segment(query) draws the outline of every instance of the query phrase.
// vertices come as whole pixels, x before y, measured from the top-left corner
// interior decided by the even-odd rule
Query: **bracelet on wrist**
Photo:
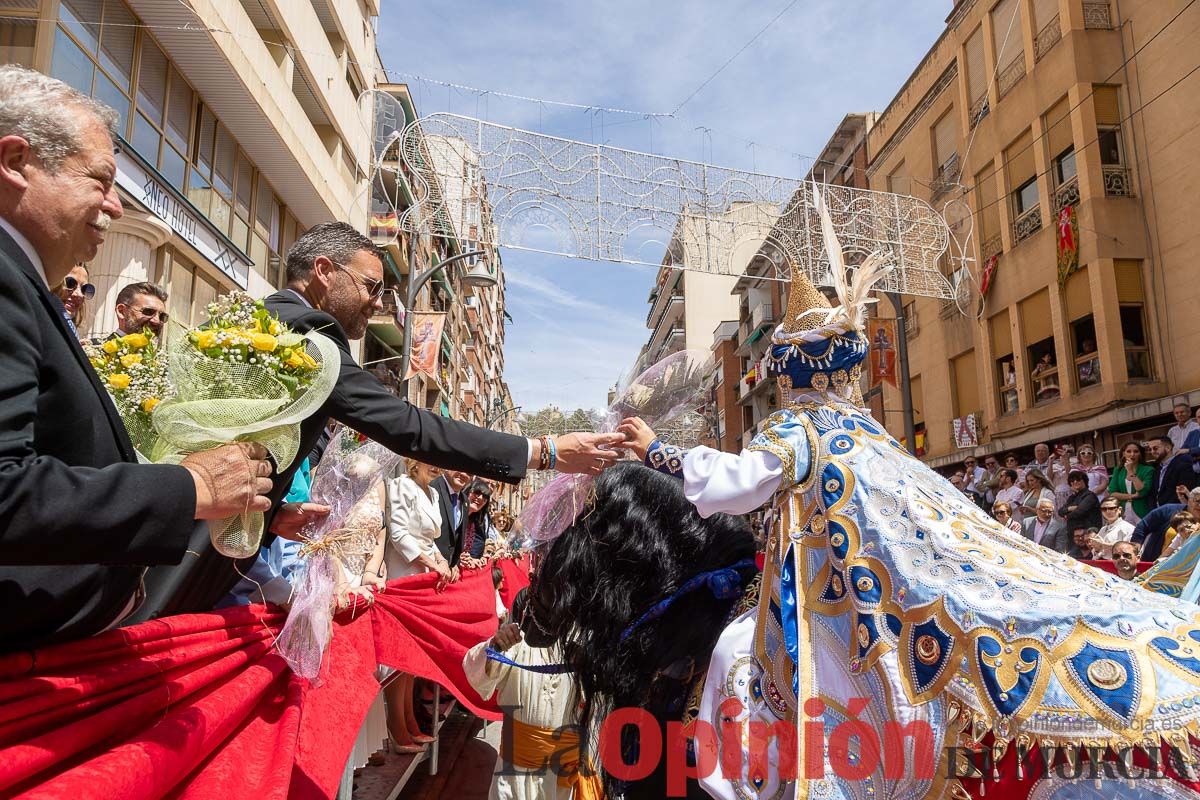
[[[557,462],[557,452],[556,445],[552,437],[547,436],[546,440],[549,450],[548,465],[547,469],[552,470],[556,468]]]

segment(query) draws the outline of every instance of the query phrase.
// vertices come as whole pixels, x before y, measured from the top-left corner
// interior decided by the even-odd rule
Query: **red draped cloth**
[[[0,656],[0,797],[45,798],[210,798],[214,797],[321,798],[333,797],[361,723],[379,688],[374,673],[377,663],[439,682],[473,713],[499,720],[496,705],[481,700],[465,679],[461,664],[467,649],[492,635],[496,629],[495,596],[490,569],[464,571],[462,579],[438,593],[434,574],[394,580],[365,613],[339,615],[319,683],[315,686],[293,675],[272,645],[286,618],[277,607],[253,606],[166,618],[35,651]],[[506,605],[528,581],[526,563],[504,560]]]

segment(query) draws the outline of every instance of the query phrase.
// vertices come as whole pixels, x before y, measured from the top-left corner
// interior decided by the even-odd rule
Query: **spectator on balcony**
[[[1099,359],[1096,353],[1096,345],[1093,339],[1084,339],[1081,346],[1077,362],[1079,384],[1081,388],[1099,384],[1101,380]]]
[[[1096,557],[1092,547],[1091,538],[1097,530],[1096,528],[1075,528],[1072,532],[1072,543],[1069,549],[1068,554],[1077,560],[1086,561],[1092,560]]]
[[[1004,456],[1003,463],[1005,468],[1013,470],[1017,473],[1017,483],[1022,484],[1024,477],[1024,469],[1020,462],[1019,457],[1014,453],[1009,453]]]
[[[1167,436],[1159,436],[1151,440],[1151,452],[1155,459],[1157,466],[1151,498],[1155,506],[1173,504],[1178,499],[1181,488],[1190,490],[1196,486],[1198,477],[1194,470],[1191,457],[1183,450],[1176,451],[1171,438]]]
[[[1011,531],[1018,534],[1022,534],[1022,528],[1021,523],[1013,518],[1012,513],[1012,507],[1008,502],[1002,501],[997,501],[993,506],[992,511],[992,515],[994,519]]]
[[[1167,435],[1175,450],[1180,450],[1184,448],[1190,434],[1194,432],[1200,432],[1200,423],[1193,419],[1191,410],[1188,404],[1181,402],[1174,405],[1173,414],[1176,424],[1169,428]],[[1200,416],[1200,408],[1197,408],[1197,415]]]
[[[1045,501],[1050,504],[1052,513],[1056,505],[1056,501],[1054,489],[1047,477],[1040,469],[1031,468],[1026,471],[1024,491],[1019,507],[1023,517],[1029,517],[1037,514],[1039,503]]]
[[[987,493],[986,481],[988,476],[986,470],[978,465],[977,457],[969,456],[963,460],[963,470],[964,480],[963,491],[982,507]]]
[[[1033,542],[1061,553],[1068,553],[1072,540],[1071,534],[1063,522],[1054,516],[1055,509],[1053,499],[1043,498],[1036,502],[1035,515],[1025,520],[1023,524],[1023,535]]]
[[[1097,497],[1088,489],[1088,474],[1080,470],[1072,470],[1068,479],[1071,493],[1058,510],[1059,516],[1063,518],[1067,526],[1073,533],[1081,529],[1093,528],[1097,529],[1103,524]]]
[[[1121,517],[1121,502],[1112,497],[1106,497],[1099,506],[1103,524],[1098,530],[1092,541],[1092,548],[1098,558],[1112,558],[1117,544],[1128,541],[1132,538],[1135,527]]]
[[[1037,402],[1044,402],[1057,399],[1061,396],[1058,381],[1058,370],[1051,352],[1046,352],[1041,357],[1033,369],[1032,374]]]
[[[1034,460],[1027,466],[1026,470],[1037,470],[1041,472],[1048,482],[1052,491],[1058,491],[1060,487],[1065,489],[1067,481],[1068,463],[1065,459],[1065,445],[1058,445],[1053,452],[1048,444],[1043,442],[1035,445],[1034,450]]]
[[[1020,524],[1024,516],[1020,509],[1024,493],[1019,482],[1019,474],[1015,469],[1005,468],[1000,471],[1000,478],[993,506],[1002,503],[1007,504],[1012,517],[1015,522]]]
[[[1088,489],[1102,501],[1106,497],[1110,477],[1107,469],[1104,465],[1097,462],[1095,448],[1091,445],[1086,444],[1079,447],[1077,469],[1086,473],[1088,477]]]
[[[1138,524],[1152,508],[1150,497],[1153,488],[1154,468],[1145,462],[1145,450],[1139,442],[1129,442],[1122,448],[1122,465],[1114,471],[1108,487],[1109,496],[1119,500],[1122,506],[1122,518],[1134,525]]]
[[[1139,558],[1137,546],[1130,542],[1119,542],[1112,546],[1112,560],[1118,576],[1124,580],[1131,580],[1137,576],[1137,565]]]
[[[989,508],[994,504],[999,486],[1001,469],[999,465],[999,459],[994,455],[989,455],[984,458],[983,466],[985,474],[982,484],[984,492],[984,509]]]
[[[1200,520],[1200,489],[1192,489],[1187,496],[1187,503],[1175,503],[1163,505],[1150,511],[1136,526],[1130,540],[1140,547],[1141,559],[1145,561],[1155,561],[1161,553],[1165,542],[1165,537],[1172,518],[1176,513],[1187,510]]]

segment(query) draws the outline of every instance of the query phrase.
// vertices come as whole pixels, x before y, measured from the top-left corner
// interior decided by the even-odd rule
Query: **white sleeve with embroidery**
[[[701,516],[706,518],[716,513],[745,514],[756,509],[768,501],[779,487],[784,472],[782,460],[774,454],[762,451],[744,451],[739,454],[724,453],[705,446],[698,446],[688,451],[683,462],[684,487],[685,495],[697,508]]]

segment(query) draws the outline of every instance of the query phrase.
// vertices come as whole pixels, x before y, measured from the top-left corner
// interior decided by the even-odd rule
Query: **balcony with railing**
[[[990,110],[989,100],[986,92],[972,104],[969,113],[969,127],[972,130],[987,116]]]
[[[1041,229],[1043,222],[1040,205],[1035,205],[1016,217],[1012,224],[1014,244],[1018,244],[1031,236]]]
[[[982,240],[980,246],[980,251],[981,259],[986,262],[989,258],[1002,254],[1003,250],[1003,243],[1001,234],[998,230],[996,233]]]
[[[932,199],[936,201],[957,186],[961,172],[959,154],[953,152],[939,167],[932,183]]]
[[[1039,61],[1062,39],[1060,17],[1056,14],[1037,34],[1035,38],[1035,60]]]
[[[1020,56],[1012,63],[1003,69],[998,78],[998,94],[1000,98],[1004,97],[1026,76],[1026,68],[1024,58]]]
[[[1085,29],[1109,30],[1113,28],[1110,5],[1108,0],[1083,0],[1082,4],[1084,24]]]
[[[1056,215],[1062,212],[1062,210],[1068,206],[1077,206],[1080,201],[1080,193],[1077,176],[1073,176],[1068,180],[1062,183],[1055,189],[1054,198],[1054,209]]]
[[[1130,197],[1134,195],[1132,182],[1129,168],[1121,165],[1102,165],[1104,187],[1106,196],[1119,196]]]

